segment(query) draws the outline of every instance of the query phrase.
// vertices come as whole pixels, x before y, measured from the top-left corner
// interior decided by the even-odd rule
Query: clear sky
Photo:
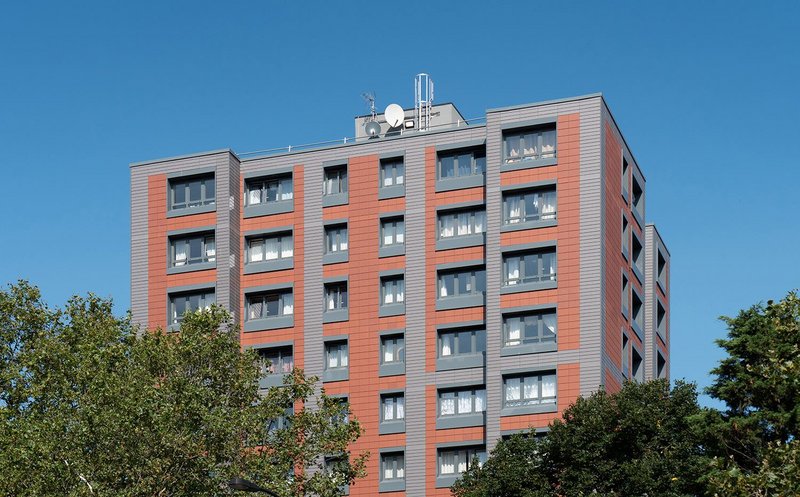
[[[228,147],[240,152],[353,136],[353,116],[366,112],[360,93],[375,91],[379,109],[392,102],[412,106],[414,74],[427,71],[435,78],[437,101],[453,101],[467,118],[481,116],[490,108],[602,91],[647,178],[647,221],[656,222],[672,255],[672,375],[707,384],[707,373],[721,355],[712,341],[726,331],[716,317],[800,287],[799,170],[800,2],[543,2],[265,2],[140,1],[6,2],[0,9],[0,279],[1,285],[23,277],[40,286],[50,304],[61,304],[72,294],[90,291],[114,298],[120,313],[129,307],[129,162]]]

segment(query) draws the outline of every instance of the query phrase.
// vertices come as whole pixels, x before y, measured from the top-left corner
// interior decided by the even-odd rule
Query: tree
[[[712,464],[712,471],[709,476],[710,487],[714,489],[715,495],[729,497],[759,497],[800,495],[800,441],[794,440],[787,443],[773,442],[768,444],[762,451],[763,456],[755,470],[751,471],[743,471],[732,459],[716,458]]]
[[[324,497],[341,495],[341,488],[363,474],[366,454],[350,455],[347,447],[362,433],[358,420],[341,421],[348,407],[315,390],[316,377],[306,378],[300,370],[289,376],[284,387],[271,389],[263,397],[258,389],[259,363],[254,352],[240,350],[237,331],[226,312],[217,307],[185,316],[179,333],[141,333],[127,320],[113,316],[111,302],[92,295],[72,298],[63,310],[47,308],[37,289],[22,281],[0,293],[0,495],[33,496],[195,496],[228,495],[227,480],[240,475],[287,496],[319,495]],[[324,456],[336,456],[340,462],[332,471],[318,471]],[[277,427],[273,421],[285,415],[287,422]],[[286,415],[292,405],[295,413]]]
[[[710,475],[710,483],[723,495],[727,495],[728,489],[738,485],[739,490],[746,489],[748,483],[770,480],[770,488],[779,489],[783,495],[795,495],[798,491],[796,478],[783,478],[788,474],[800,472],[797,466],[797,440],[800,433],[800,300],[794,291],[778,302],[768,301],[766,305],[758,304],[742,311],[735,317],[721,317],[728,327],[727,337],[716,342],[728,354],[711,373],[716,376],[708,391],[709,395],[725,403],[726,407],[723,411],[707,410],[701,422],[706,432],[706,446],[719,456]],[[767,495],[758,493],[745,493],[736,495]]]
[[[540,440],[531,435],[514,437],[500,443],[483,467],[471,469],[456,485],[453,492],[457,497],[506,497],[583,496],[596,492],[602,495],[639,496],[643,495],[674,496],[702,493],[703,487],[699,481],[707,465],[697,433],[690,424],[690,419],[700,413],[694,385],[678,382],[671,390],[667,380],[658,380],[642,384],[629,382],[616,395],[600,391],[587,398],[580,398],[564,412],[563,419],[553,421],[546,437]]]

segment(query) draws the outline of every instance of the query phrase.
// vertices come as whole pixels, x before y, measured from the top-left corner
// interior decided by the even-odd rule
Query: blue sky
[[[437,101],[453,101],[467,117],[483,116],[484,109],[602,91],[647,177],[647,219],[657,224],[672,254],[672,374],[704,384],[720,353],[712,341],[725,332],[716,318],[758,301],[779,297],[800,284],[798,212],[800,206],[798,150],[800,6],[797,2],[374,2],[30,2],[6,3],[0,10],[0,193],[4,210],[0,232],[0,284],[25,277],[41,287],[48,302],[61,304],[73,293],[93,292],[114,298],[121,313],[129,304],[129,162],[226,147],[241,152],[352,136],[354,115],[365,112],[359,93],[375,90],[380,108],[391,102],[412,105],[414,73],[429,72],[436,82]]]

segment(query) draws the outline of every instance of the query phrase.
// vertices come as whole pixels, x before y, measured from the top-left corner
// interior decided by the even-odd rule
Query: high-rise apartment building
[[[215,302],[232,311],[240,325],[242,347],[255,347],[274,364],[261,381],[263,387],[281,384],[282,374],[295,366],[320,377],[328,394],[346,397],[365,430],[353,450],[370,450],[369,475],[348,490],[353,496],[400,491],[413,496],[441,496],[476,455],[483,458],[502,436],[532,427],[542,430],[579,396],[603,388],[616,391],[626,379],[641,380],[669,375],[669,252],[654,226],[645,223],[645,178],[601,95],[594,95],[488,110],[483,120],[466,122],[452,104],[432,106],[429,131],[410,119],[389,130],[383,116],[376,117],[382,131],[370,139],[362,125],[371,118],[356,117],[357,137],[345,143],[246,156],[223,150],[132,164],[132,314],[135,322],[149,328],[178,326],[184,312]]]

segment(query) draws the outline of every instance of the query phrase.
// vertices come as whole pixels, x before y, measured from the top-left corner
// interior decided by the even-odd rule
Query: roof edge
[[[667,252],[671,259],[671,254],[668,248],[655,223],[651,222],[646,222],[644,227],[648,228],[648,227],[652,228],[661,243],[661,244]]]
[[[602,92],[595,93],[571,97],[549,100],[516,105],[487,109],[486,114],[520,109],[554,104],[580,100],[584,100],[594,98],[599,98],[603,99],[603,95]]]
[[[227,152],[235,157],[239,160],[239,158],[231,148],[224,148],[223,149],[219,149],[194,153],[149,160],[129,163],[129,167],[132,168],[152,164],[184,159],[218,154]]]

